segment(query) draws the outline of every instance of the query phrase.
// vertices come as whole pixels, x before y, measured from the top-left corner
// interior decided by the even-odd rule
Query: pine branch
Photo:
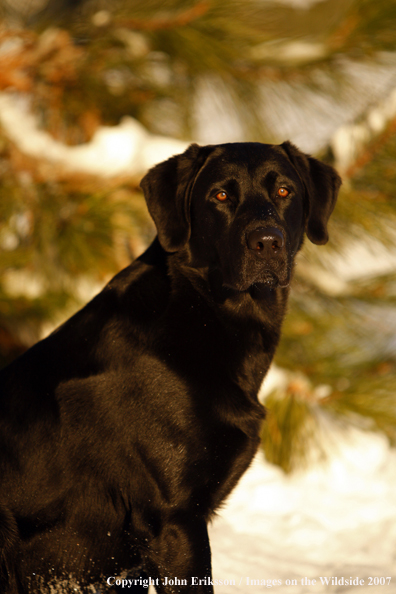
[[[145,20],[133,18],[119,21],[117,25],[140,31],[148,31],[152,32],[167,29],[172,29],[188,25],[208,12],[210,8],[210,3],[205,0],[198,2],[190,8],[188,8],[175,16],[153,18]]]
[[[271,394],[266,400],[267,415],[262,432],[262,446],[266,459],[271,463],[280,467],[285,473],[289,473],[299,468],[306,468],[315,458],[324,459],[325,451],[322,445],[316,404],[301,396],[304,391],[304,381],[299,383],[295,382],[289,385],[286,394],[276,393]]]

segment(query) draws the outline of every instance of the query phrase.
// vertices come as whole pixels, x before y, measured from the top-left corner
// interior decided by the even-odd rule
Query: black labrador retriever
[[[206,146],[191,145],[185,152],[150,169],[141,184],[159,235],[145,253],[113,279],[96,298],[44,340],[34,346],[0,373],[0,594],[24,594],[58,592],[101,592],[119,584],[134,583],[125,576],[146,576],[159,593],[212,593],[211,560],[207,523],[247,469],[259,445],[259,431],[266,412],[256,397],[279,340],[294,260],[306,234],[313,243],[323,244],[328,240],[327,222],[333,210],[341,180],[333,168],[299,151],[289,141],[279,145],[241,143]]]

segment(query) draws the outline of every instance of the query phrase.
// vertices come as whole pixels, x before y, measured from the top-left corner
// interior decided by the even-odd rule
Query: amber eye
[[[224,202],[228,197],[226,192],[222,191],[220,192],[218,192],[215,197],[216,197],[216,199],[222,202]]]
[[[278,196],[284,198],[288,196],[290,192],[284,187],[280,187],[277,192]]]

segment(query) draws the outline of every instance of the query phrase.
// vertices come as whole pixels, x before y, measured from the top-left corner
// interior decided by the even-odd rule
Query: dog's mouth
[[[288,287],[290,283],[291,277],[290,271],[287,266],[283,266],[281,270],[276,271],[271,268],[267,268],[261,271],[256,275],[249,279],[246,280],[250,286],[260,286],[270,288],[284,288]]]
[[[231,281],[224,279],[223,282],[223,286],[238,292],[249,292],[253,287],[260,288],[274,289],[277,288],[286,288],[290,283],[290,274],[287,272],[281,274],[269,269],[265,269],[255,276],[250,278],[246,278],[234,279]]]
[[[287,274],[280,275],[271,270],[265,270],[259,279],[251,284],[258,285],[265,285],[272,288],[280,287],[283,288],[288,286],[290,282],[290,276]]]

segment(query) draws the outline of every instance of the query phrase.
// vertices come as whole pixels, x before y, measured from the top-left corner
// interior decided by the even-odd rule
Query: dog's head
[[[324,244],[328,241],[327,222],[334,208],[341,180],[333,168],[301,152],[288,141],[280,145],[253,143],[239,143],[203,146],[191,145],[183,154],[175,156],[151,169],[141,182],[149,209],[157,228],[159,241],[166,252],[188,251],[191,264],[196,267],[206,267],[220,271],[224,285],[239,291],[246,291],[253,285],[262,283],[272,286],[285,286],[289,283],[294,257],[302,244],[304,231],[313,243]]]

